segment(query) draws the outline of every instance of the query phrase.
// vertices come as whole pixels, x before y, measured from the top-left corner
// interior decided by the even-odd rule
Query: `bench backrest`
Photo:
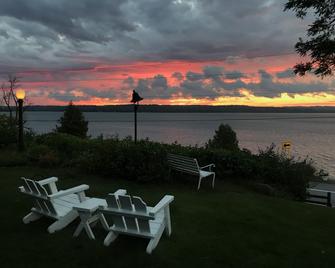
[[[22,192],[29,195],[30,196],[34,199],[34,204],[35,204],[34,208],[39,212],[43,214],[53,216],[57,216],[57,213],[52,202],[49,199],[47,190],[39,182],[24,178],[20,178],[24,181],[23,188],[24,189]]]
[[[170,167],[176,170],[195,175],[198,175],[199,173],[199,166],[197,160],[194,158],[184,156],[173,154],[168,154],[167,157]]]
[[[147,210],[147,206],[145,202],[139,197],[133,196],[132,198],[128,195],[123,195],[109,194],[106,199],[108,206],[104,213],[110,214],[114,223],[115,228],[121,231],[125,232],[129,231],[132,233],[136,233],[141,234],[145,236],[151,233],[150,227],[149,220],[153,220],[155,217],[149,214]]]

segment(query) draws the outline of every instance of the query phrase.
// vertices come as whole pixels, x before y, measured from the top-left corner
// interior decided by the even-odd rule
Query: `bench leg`
[[[215,172],[213,175],[212,183],[212,187],[214,190],[215,177]]]
[[[202,177],[200,175],[199,178],[197,190],[199,190],[200,189]]]

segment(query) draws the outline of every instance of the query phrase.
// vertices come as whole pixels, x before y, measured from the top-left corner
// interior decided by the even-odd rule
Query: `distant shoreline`
[[[329,106],[296,107],[264,107],[232,105],[226,106],[218,106],[196,105],[140,105],[138,112],[168,113],[335,113],[335,107]],[[133,105],[107,105],[103,106],[85,105],[79,105],[77,106],[81,111],[86,112],[133,112]],[[65,110],[66,106],[51,106],[34,105],[27,107],[26,111],[50,111],[61,112]],[[0,105],[0,111],[4,112],[6,111],[6,107]]]

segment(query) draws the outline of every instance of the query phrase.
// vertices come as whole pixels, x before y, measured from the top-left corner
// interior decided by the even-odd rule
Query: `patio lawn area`
[[[217,180],[215,191],[211,189],[209,181],[203,181],[202,190],[196,192],[196,182],[190,183],[141,184],[127,181],[81,174],[73,170],[57,169],[52,170],[28,167],[14,167],[12,168],[0,168],[0,191],[1,211],[0,228],[1,232],[0,255],[0,266],[5,268],[10,267],[125,267],[319,267],[335,267],[335,210],[331,209],[258,194],[238,186]],[[20,176],[40,179],[52,176],[59,176],[59,189],[75,186],[84,183],[91,185],[87,196],[105,197],[109,193],[121,188],[127,189],[129,194],[141,196],[148,205],[155,205],[165,193],[175,195],[175,200],[171,205],[172,233],[170,239],[164,235],[151,255],[147,255],[145,251],[148,240],[133,237],[121,236],[107,248],[103,244],[106,233],[98,224],[93,230],[96,236],[96,241],[89,240],[84,232],[77,238],[71,237],[80,220],[62,230],[53,234],[46,232],[52,221],[45,218],[26,225],[21,220],[31,210],[30,198],[19,193],[17,187],[21,185]]]

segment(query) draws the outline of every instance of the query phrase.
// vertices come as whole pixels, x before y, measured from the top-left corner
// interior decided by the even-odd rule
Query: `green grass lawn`
[[[24,167],[0,168],[0,198],[1,210],[0,229],[1,233],[0,254],[0,267],[132,267],[308,267],[335,267],[335,210],[257,194],[237,186],[218,181],[214,191],[210,189],[209,182],[204,181],[200,192],[195,191],[195,183],[166,184],[162,185],[140,184],[122,180],[116,180],[77,173],[72,170],[52,170]],[[165,193],[175,195],[175,200],[171,206],[172,226],[172,237],[163,236],[157,247],[150,256],[145,251],[148,240],[121,236],[108,247],[102,246],[106,233],[99,225],[93,229],[96,235],[96,241],[89,240],[84,232],[77,238],[71,237],[79,221],[54,234],[48,234],[46,228],[53,222],[46,218],[26,225],[21,221],[31,208],[30,198],[18,192],[17,187],[21,185],[20,176],[41,179],[50,176],[58,176],[60,188],[65,188],[85,183],[90,185],[89,196],[105,197],[109,193],[121,188],[127,189],[130,194],[141,196],[150,205],[155,205]]]

